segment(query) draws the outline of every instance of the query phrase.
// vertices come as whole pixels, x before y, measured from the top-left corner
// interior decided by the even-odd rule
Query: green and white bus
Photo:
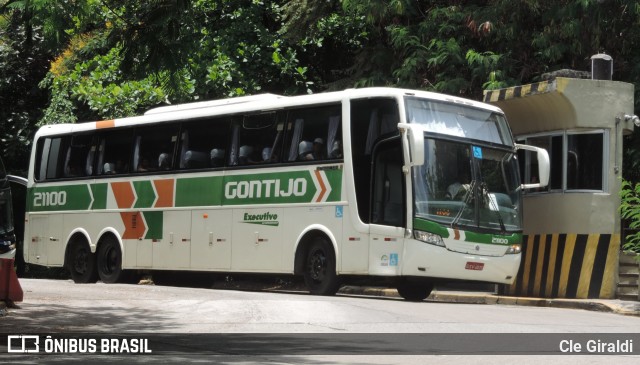
[[[332,295],[350,278],[381,279],[397,287],[402,297],[416,301],[427,297],[438,280],[465,280],[511,284],[519,269],[522,234],[521,189],[538,185],[521,186],[516,149],[507,121],[499,108],[473,101],[429,92],[388,88],[364,88],[312,95],[288,97],[269,94],[156,108],[141,116],[69,125],[44,125],[36,134],[30,164],[25,236],[25,259],[32,264],[68,267],[74,282],[119,282],[131,271],[164,270],[303,275],[311,294]],[[541,185],[548,181],[548,157],[544,151],[537,153]]]

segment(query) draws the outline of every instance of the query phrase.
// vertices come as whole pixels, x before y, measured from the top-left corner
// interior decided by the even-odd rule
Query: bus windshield
[[[518,171],[517,161],[513,152],[506,150],[474,145],[466,141],[454,141],[431,138],[425,138],[425,165],[415,167],[413,176],[414,184],[415,217],[431,220],[457,228],[465,228],[497,232],[514,232],[521,231],[521,216]]]
[[[513,147],[513,139],[506,120],[503,115],[489,110],[472,107],[467,105],[412,97],[406,97],[406,106],[407,120],[411,123],[418,123],[426,126],[430,132],[457,137],[472,139]]]

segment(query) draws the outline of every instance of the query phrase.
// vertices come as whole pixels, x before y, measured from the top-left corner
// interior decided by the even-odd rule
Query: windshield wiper
[[[487,184],[484,182],[480,184],[480,188],[482,191],[483,199],[487,199],[489,202],[489,206],[490,204],[489,210],[493,210],[496,212],[496,216],[500,225],[502,233],[506,233],[506,229],[504,223],[504,222],[500,214],[499,207],[496,200],[491,198],[489,195],[489,190]],[[493,209],[491,208],[495,208],[495,210]]]
[[[477,182],[475,179],[470,182],[469,187],[464,196],[462,202],[463,200],[463,205],[456,215],[454,219],[451,224],[452,229],[453,228],[458,225],[458,223],[464,211],[467,207],[467,205],[473,197]]]

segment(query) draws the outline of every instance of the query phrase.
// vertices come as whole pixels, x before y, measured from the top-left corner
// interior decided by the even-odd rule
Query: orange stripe
[[[111,186],[117,205],[119,209],[124,209],[131,208],[135,200],[135,196],[131,184],[128,182],[112,182]]]
[[[157,208],[173,207],[174,181],[173,179],[165,179],[161,180],[154,180],[153,183],[157,192],[158,197],[154,207]]]
[[[320,202],[324,196],[327,190],[321,175],[320,171],[316,170],[315,173],[318,180],[319,184],[321,188],[321,192],[316,201],[316,202]]]
[[[100,121],[96,122],[96,129],[100,129],[111,128],[115,127],[115,120],[102,120],[104,121]]]
[[[459,240],[460,238],[460,231],[458,229],[454,229],[454,240]]]
[[[141,212],[121,212],[121,218],[124,225],[125,226],[125,230],[122,236],[123,239],[138,239],[143,238],[146,228]]]

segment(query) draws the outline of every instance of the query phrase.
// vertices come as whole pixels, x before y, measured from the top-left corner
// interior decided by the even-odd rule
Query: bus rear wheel
[[[430,294],[434,287],[433,283],[428,282],[401,280],[397,285],[397,290],[401,297],[408,301],[421,301],[427,298]]]
[[[336,261],[333,249],[329,242],[323,238],[315,238],[308,249],[304,268],[304,277],[305,283],[311,294],[318,295],[333,295],[338,291],[340,283],[336,271]]]
[[[112,237],[107,237],[99,246],[97,253],[97,269],[100,279],[105,283],[116,283],[122,281],[124,278],[124,272],[122,269],[122,256],[119,243]]]
[[[96,263],[95,256],[91,251],[89,247],[85,242],[72,242],[68,252],[67,264],[72,280],[76,283],[95,283],[99,277],[96,269]]]

